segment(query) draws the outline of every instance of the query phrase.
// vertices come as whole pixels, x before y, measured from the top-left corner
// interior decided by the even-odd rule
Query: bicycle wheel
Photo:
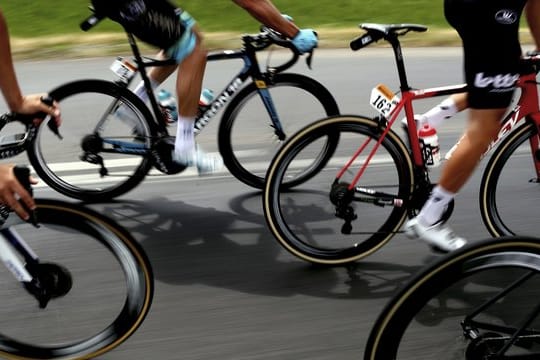
[[[462,359],[466,360],[503,359],[540,359],[540,334],[538,330],[538,319],[540,288],[540,239],[521,237],[504,237],[479,242],[443,257],[423,270],[417,275],[391,299],[377,319],[368,339],[364,359],[369,360],[387,360]],[[515,341],[511,340],[516,333]]]
[[[126,193],[138,185],[143,180],[153,164],[149,152],[151,136],[156,134],[146,119],[153,118],[146,106],[130,91],[111,82],[96,80],[83,80],[66,84],[50,92],[51,96],[60,103],[62,111],[62,123],[59,130],[63,137],[59,138],[42,123],[38,129],[35,137],[28,151],[29,160],[37,173],[50,187],[67,196],[85,201],[106,201]],[[122,111],[120,119],[115,110],[119,105]]]
[[[533,122],[526,122],[507,136],[492,155],[484,171],[480,188],[480,207],[482,218],[490,234],[495,237],[514,234],[536,236],[538,232],[536,227],[537,221],[536,215],[540,198],[540,185],[534,162],[538,154],[538,131]]]
[[[355,261],[379,249],[398,231],[406,217],[406,207],[411,194],[414,180],[412,163],[404,144],[392,130],[388,133],[357,184],[354,192],[347,192],[348,186],[366,158],[367,151],[359,155],[336,185],[335,180],[338,172],[352,156],[362,143],[369,139],[373,145],[380,136],[380,128],[376,121],[358,116],[339,116],[324,119],[307,126],[290,138],[278,152],[269,168],[263,200],[264,213],[270,230],[283,247],[295,256],[310,262],[333,265]],[[311,177],[292,189],[282,185],[290,178],[295,178],[297,172],[305,172],[305,168],[313,168],[314,155],[319,154],[322,143],[327,143],[329,138],[340,140],[328,160],[310,172]]]
[[[233,176],[251,187],[262,189],[265,181],[264,177],[270,161],[282,143],[275,135],[275,130],[272,124],[269,113],[262,101],[255,83],[251,83],[235,96],[225,111],[220,123],[218,140],[219,150],[226,166]],[[337,104],[330,92],[320,83],[308,77],[298,74],[276,74],[272,82],[267,84],[268,90],[286,136],[289,136],[313,120],[339,113]],[[327,144],[321,151],[319,158],[322,162],[335,144]],[[303,181],[299,177],[298,182]]]
[[[71,287],[67,286],[62,295],[52,299],[45,308],[39,308],[35,297],[29,294],[9,272],[5,271],[0,274],[1,313],[2,321],[0,340],[0,357],[4,359],[86,359],[93,358],[111,350],[126,340],[141,324],[150,309],[153,293],[153,276],[150,264],[141,247],[125,229],[96,212],[78,205],[52,200],[37,199],[37,214],[40,225],[38,229],[27,223],[18,224],[12,227],[39,257],[45,281],[49,268],[61,269],[71,280]]]

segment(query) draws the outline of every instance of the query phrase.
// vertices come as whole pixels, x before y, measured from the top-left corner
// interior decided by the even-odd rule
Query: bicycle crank
[[[104,164],[103,158],[97,154],[103,150],[103,142],[102,138],[95,134],[91,134],[84,137],[81,142],[81,147],[84,152],[80,157],[81,161],[87,162],[93,164],[101,166],[99,172],[101,177],[108,175],[108,171]]]
[[[151,152],[156,169],[166,174],[174,174],[179,173],[185,170],[186,166],[178,164],[172,158],[172,154],[174,150],[175,137],[164,137],[155,142],[152,148]]]

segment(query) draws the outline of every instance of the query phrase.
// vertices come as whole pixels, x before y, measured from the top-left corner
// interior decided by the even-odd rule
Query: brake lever
[[[312,61],[314,50],[313,48],[309,53],[307,57],[306,58],[306,63],[309,69],[312,70]]]
[[[59,133],[59,129],[56,123],[56,121],[54,121],[54,117],[50,115],[46,115],[44,119],[45,120],[48,127],[59,139],[63,140],[63,136]],[[51,106],[53,105],[54,99],[48,95],[46,96],[41,97],[41,101],[45,104]]]

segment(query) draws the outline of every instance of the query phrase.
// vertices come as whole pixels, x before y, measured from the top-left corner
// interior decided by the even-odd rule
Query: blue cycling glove
[[[318,39],[317,35],[313,29],[301,29],[292,40],[293,44],[300,53],[303,54],[310,51],[318,45]]]

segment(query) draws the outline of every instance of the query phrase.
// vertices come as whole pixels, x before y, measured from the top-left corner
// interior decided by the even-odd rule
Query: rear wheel
[[[414,180],[412,164],[404,144],[395,133],[389,131],[352,192],[349,187],[364,162],[369,149],[361,153],[336,183],[337,174],[361,145],[368,140],[372,146],[381,136],[380,128],[374,120],[356,116],[339,116],[321,120],[306,127],[289,139],[273,160],[269,169],[263,200],[264,212],[269,228],[278,241],[292,254],[310,262],[333,265],[355,261],[370,254],[380,248],[396,234],[405,219],[407,204],[410,198]],[[329,142],[338,144],[323,164],[316,160],[322,145]],[[310,176],[292,188],[287,185],[288,179],[297,179],[297,173],[304,173],[309,169]]]
[[[28,150],[29,159],[36,172],[50,187],[67,196],[84,201],[107,201],[130,191],[143,180],[153,164],[149,150],[153,131],[146,121],[153,117],[142,101],[130,91],[111,82],[96,80],[84,80],[66,84],[54,90],[50,94],[62,107],[62,123],[59,129],[62,140],[49,130],[45,123],[41,123],[34,140]]]

